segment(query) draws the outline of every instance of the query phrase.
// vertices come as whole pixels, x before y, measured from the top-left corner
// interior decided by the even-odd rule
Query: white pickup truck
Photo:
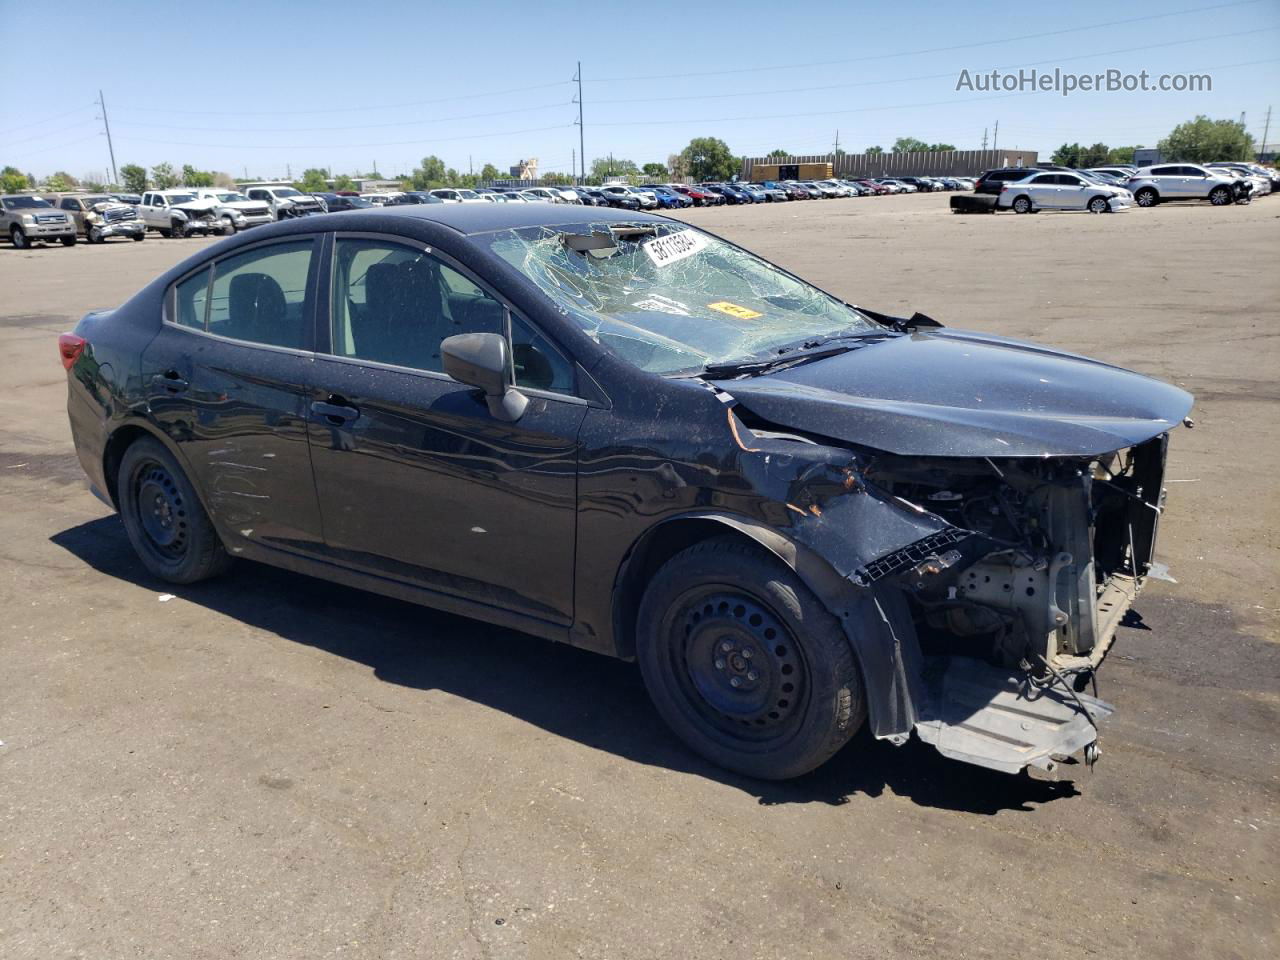
[[[313,196],[291,187],[250,187],[245,192],[249,200],[265,203],[276,220],[326,212],[324,206]]]
[[[267,204],[259,200],[250,200],[243,194],[230,189],[200,187],[191,189],[198,200],[212,200],[218,203],[217,213],[223,222],[224,232],[228,233],[258,225],[273,222],[275,218]]]
[[[205,235],[234,232],[234,226],[229,231],[218,213],[219,203],[215,200],[196,198],[195,188],[176,188],[167,190],[156,190],[145,192],[137,208],[139,217],[148,228],[155,229],[164,237],[181,238],[199,233]]]

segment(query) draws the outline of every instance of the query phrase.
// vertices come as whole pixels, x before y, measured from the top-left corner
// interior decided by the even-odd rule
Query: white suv
[[[250,201],[260,201],[266,204],[270,211],[274,220],[278,220],[314,214],[324,213],[325,209],[318,199],[291,187],[251,187],[244,192]]]
[[[213,188],[191,188],[197,198],[214,200],[219,204],[217,212],[224,225],[224,232],[231,233],[248,227],[272,222],[275,218],[270,208],[264,201],[248,199],[242,194],[232,190]]]
[[[1235,201],[1240,191],[1234,178],[1222,173],[1213,172],[1202,166],[1182,163],[1157,165],[1137,170],[1127,185],[1139,207],[1150,207],[1165,201],[1188,200],[1206,200],[1215,205],[1228,205]]]

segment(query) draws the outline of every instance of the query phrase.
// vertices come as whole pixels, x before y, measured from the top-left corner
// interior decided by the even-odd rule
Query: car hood
[[[834,356],[748,379],[715,381],[715,385],[738,400],[746,409],[775,424],[903,455],[974,457],[1047,456],[1094,456],[1145,441],[1176,426],[1188,413],[1194,399],[1185,391],[1151,378],[1083,357],[1004,338],[960,331],[938,330],[891,336]]]
[[[198,199],[178,204],[172,204],[172,208],[190,212],[207,212],[215,209],[221,205],[216,199],[206,199]]]

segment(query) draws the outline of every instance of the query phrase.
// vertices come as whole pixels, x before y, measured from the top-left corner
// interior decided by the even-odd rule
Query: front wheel
[[[713,763],[750,776],[774,780],[795,777],[815,769],[837,752],[860,727],[866,714],[863,685],[849,645],[839,623],[789,568],[756,546],[728,537],[700,542],[676,555],[659,570],[644,593],[637,624],[637,655],[647,689],[661,717],[687,745]]]
[[[140,242],[146,240],[146,236],[145,231],[132,236],[132,239],[136,242]]]
[[[1091,199],[1088,204],[1088,211],[1095,214],[1107,213],[1109,209],[1109,205],[1106,198],[1098,196]]]
[[[228,236],[236,234],[236,228],[234,222],[231,217],[225,215],[222,219],[222,234]]]
[[[105,238],[102,233],[101,228],[97,226],[93,226],[88,229],[86,240],[90,243],[101,243],[105,242]]]
[[[187,477],[173,456],[158,440],[148,437],[134,442],[124,453],[117,476],[118,503],[129,540],[146,568],[155,576],[172,583],[188,584],[217,575],[229,567],[230,559]]]
[[[1226,205],[1232,203],[1232,196],[1230,188],[1223,186],[1213,188],[1209,196],[1211,204],[1216,205]]]
[[[26,234],[20,227],[15,225],[10,229],[10,239],[15,249],[30,249],[30,242]]]
[[[187,225],[178,221],[174,221],[171,225],[170,230],[168,235],[172,238],[179,239],[184,239],[187,235]]]
[[[77,245],[77,236],[73,234],[68,236],[64,236],[60,238],[62,245],[69,247]]]

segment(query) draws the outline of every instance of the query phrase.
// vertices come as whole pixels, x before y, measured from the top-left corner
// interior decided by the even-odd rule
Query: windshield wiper
[[[872,340],[878,340],[892,335],[879,330],[859,333],[842,333],[809,339],[798,344],[776,348],[774,356],[707,364],[697,376],[706,379],[712,379],[737,376],[749,376],[784,368],[840,354],[857,348]]]

